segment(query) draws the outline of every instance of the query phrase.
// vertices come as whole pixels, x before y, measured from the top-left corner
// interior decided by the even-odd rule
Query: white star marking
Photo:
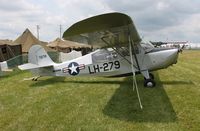
[[[74,66],[73,62],[71,67],[68,68],[71,70],[71,74],[75,73],[73,72],[78,73],[76,69],[77,69],[78,66]]]

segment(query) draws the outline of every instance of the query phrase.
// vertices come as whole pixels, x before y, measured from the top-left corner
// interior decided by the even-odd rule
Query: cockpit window
[[[93,62],[103,62],[107,60],[111,61],[112,60],[119,58],[118,57],[117,53],[113,50],[104,49],[100,49],[99,51],[93,54],[92,53],[92,58]]]

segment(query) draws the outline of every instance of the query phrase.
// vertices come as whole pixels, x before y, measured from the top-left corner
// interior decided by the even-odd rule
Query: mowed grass
[[[0,78],[0,130],[85,130],[101,130],[108,130],[112,131],[123,130],[167,130],[165,131],[178,130],[200,130],[200,51],[184,51],[180,56],[177,64],[166,69],[155,72],[154,73],[157,84],[156,88],[143,88],[143,77],[140,75],[137,76],[137,80],[144,109],[140,110],[136,94],[137,93],[132,91],[132,77],[113,78],[91,77],[45,77],[41,78],[36,82],[22,80],[33,76],[27,71],[24,72],[17,70],[7,75]]]

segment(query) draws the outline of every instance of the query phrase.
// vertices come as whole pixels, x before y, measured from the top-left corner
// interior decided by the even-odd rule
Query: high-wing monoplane
[[[160,69],[166,68],[171,65],[177,63],[178,54],[179,50],[177,48],[169,49],[170,48],[162,49],[156,48],[150,43],[144,43],[141,39],[138,33],[132,20],[128,15],[120,13],[109,13],[92,17],[81,21],[74,24],[65,31],[63,35],[64,39],[82,43],[91,45],[91,46],[100,48],[93,52],[78,58],[68,61],[61,63],[54,63],[42,47],[38,45],[36,45],[30,48],[28,56],[29,60],[29,63],[18,66],[22,70],[32,70],[40,76],[82,76],[122,76],[133,75],[133,89],[136,89],[137,94],[140,105],[142,109],[142,105],[140,100],[135,74],[142,74],[144,77],[144,87],[154,87],[156,84],[154,80],[154,76],[150,72]],[[37,81],[37,78],[33,79]]]

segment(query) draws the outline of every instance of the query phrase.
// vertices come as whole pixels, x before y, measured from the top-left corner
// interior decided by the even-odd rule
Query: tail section
[[[53,66],[55,64],[51,59],[47,53],[42,46],[38,45],[35,45],[31,47],[28,53],[28,61],[29,63],[23,65],[17,66],[20,68],[18,69],[25,70],[33,69],[37,68],[46,67]]]

